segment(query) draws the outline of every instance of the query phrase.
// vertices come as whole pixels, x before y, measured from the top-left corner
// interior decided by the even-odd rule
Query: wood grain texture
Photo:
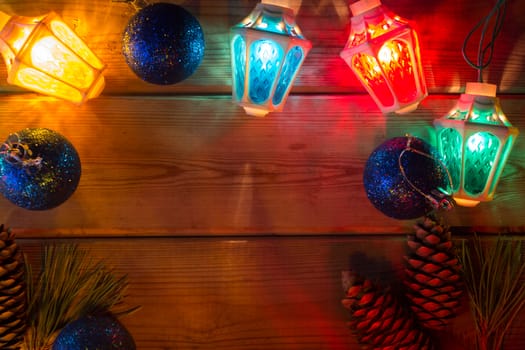
[[[408,133],[433,141],[432,120],[442,116],[454,105],[466,82],[476,79],[475,71],[462,60],[460,49],[466,34],[491,5],[472,0],[383,0],[384,4],[401,16],[414,21],[419,30],[424,71],[431,94],[413,114],[398,116],[383,116],[339,56],[348,35],[349,8],[346,0],[292,0],[300,27],[313,44],[284,111],[259,120],[249,117],[230,100],[231,80],[228,29],[246,16],[257,2],[245,0],[167,0],[189,9],[201,23],[206,36],[206,53],[201,66],[188,80],[174,86],[156,86],[140,81],[128,68],[121,53],[121,35],[134,10],[128,2],[115,0],[1,0],[0,11],[31,17],[55,10],[107,64],[104,95],[80,107],[29,93],[5,84],[5,66],[0,63],[0,140],[25,127],[47,127],[62,133],[77,147],[82,163],[82,179],[74,196],[56,209],[39,212],[23,210],[0,197],[0,222],[12,227],[30,260],[37,265],[42,244],[58,241],[76,242],[130,278],[129,305],[141,304],[143,309],[124,319],[140,350],[193,349],[359,349],[345,323],[349,318],[339,303],[343,295],[339,272],[349,267],[386,283],[400,277],[405,233],[411,232],[413,222],[390,219],[372,207],[361,184],[363,168],[371,151],[386,139]],[[508,232],[522,235],[525,230],[525,145],[520,135],[501,180],[495,200],[472,209],[458,207],[444,217],[458,231]],[[513,124],[524,131],[525,89],[525,24],[520,15],[525,12],[525,1],[509,1],[507,18],[485,79],[498,85],[503,108]],[[525,349],[523,316],[512,328],[505,350]],[[450,333],[439,338],[450,341],[442,349],[463,350],[457,337]],[[457,334],[472,326],[464,316],[457,321]]]
[[[101,259],[118,274],[127,274],[130,282],[129,295],[125,300],[130,306],[141,305],[140,311],[121,319],[133,336],[139,350],[192,349],[283,349],[348,350],[360,348],[347,326],[348,314],[341,304],[342,296],[341,271],[351,269],[383,285],[398,285],[403,277],[403,258],[406,243],[403,237],[360,237],[304,237],[256,238],[244,237],[195,239],[177,238],[141,239],[67,240],[80,244],[81,248],[89,250],[94,257]],[[465,300],[462,309],[449,332],[433,335],[443,342],[441,349],[452,350],[465,350],[460,336],[473,328]],[[524,322],[516,322],[512,328],[504,350],[522,350],[525,342]],[[19,240],[33,266],[38,266],[41,241]]]
[[[74,107],[49,99],[22,95],[1,97],[0,112],[5,137],[23,127],[48,127],[64,135],[77,147],[82,163],[82,176],[78,189],[69,200],[57,208],[46,211],[29,211],[15,206],[4,199],[0,199],[0,221],[19,230],[24,237],[59,236],[153,235],[292,234],[404,233],[413,222],[390,219],[374,208],[367,199],[362,180],[364,166],[373,149],[390,137],[412,134],[433,141],[432,120],[445,114],[456,103],[457,95],[428,97],[414,114],[401,116],[380,114],[369,96],[292,96],[284,111],[260,120],[249,117],[226,96],[182,97],[104,97],[82,107]],[[477,208],[457,208],[448,214],[451,225],[494,232],[499,230],[523,232],[525,225],[522,209],[525,205],[524,145],[520,136],[503,175],[494,201],[480,204]],[[521,115],[525,105],[524,99],[503,96],[502,105],[510,121],[523,130],[525,125]]]
[[[249,14],[258,1],[242,0],[191,0],[167,1],[183,5],[199,20],[205,33],[206,51],[202,64],[192,77],[181,83],[170,86],[161,86],[145,83],[135,76],[126,64],[122,52],[122,34],[129,20],[135,12],[135,8],[124,0],[46,0],[37,2],[26,0],[0,1],[0,10],[12,14],[36,16],[53,10],[61,15],[64,19],[88,44],[107,66],[105,94],[231,93],[231,81],[229,29]],[[400,16],[412,21],[418,30],[421,44],[422,61],[429,90],[434,93],[462,92],[466,82],[476,79],[476,71],[468,66],[462,58],[461,49],[465,37],[474,24],[489,12],[491,3],[480,4],[476,1],[432,0],[422,2],[413,0],[386,0],[382,3]],[[339,55],[347,40],[350,17],[347,0],[292,0],[290,5],[297,13],[297,22],[307,38],[312,41],[313,47],[302,68],[295,85],[294,92],[325,93],[364,93],[363,89]],[[502,93],[525,93],[524,49],[525,25],[519,15],[525,11],[525,3],[521,1],[509,1],[505,23],[496,43],[494,58],[485,75],[485,80],[498,85]],[[0,64],[0,91],[21,91],[5,83],[5,65]],[[469,55],[475,57],[477,36],[468,48]]]

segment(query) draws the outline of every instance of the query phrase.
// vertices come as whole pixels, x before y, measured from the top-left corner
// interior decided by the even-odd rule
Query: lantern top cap
[[[290,0],[261,0],[261,4],[264,4],[278,6],[288,8],[290,8]]]
[[[360,0],[356,2],[349,5],[351,11],[353,16],[357,16],[366,12],[374,8],[381,6],[381,1],[379,0]]]
[[[466,84],[466,86],[465,93],[471,95],[483,96],[490,97],[496,97],[497,85],[493,84],[477,82],[470,82]]]

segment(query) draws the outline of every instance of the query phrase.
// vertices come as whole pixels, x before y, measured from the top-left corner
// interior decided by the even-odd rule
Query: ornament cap
[[[381,6],[381,1],[379,0],[361,0],[356,2],[349,5],[351,11],[353,16],[357,16],[377,7]]]
[[[450,196],[444,190],[440,189],[435,189],[431,191],[431,194],[427,197],[434,209],[438,210],[438,209],[447,211],[452,209],[454,208],[455,200]]]
[[[490,97],[496,97],[497,85],[493,84],[477,82],[470,82],[466,84],[465,94],[474,95]]]

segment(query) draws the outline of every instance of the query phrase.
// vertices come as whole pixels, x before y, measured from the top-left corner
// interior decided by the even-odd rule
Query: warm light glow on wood
[[[98,58],[87,46],[55,13],[52,12],[44,16],[33,18],[17,16],[10,17],[0,12],[0,22],[5,23],[0,33],[0,49],[8,69],[8,83],[26,88],[33,91],[67,100],[79,104],[84,102],[88,99],[98,96],[105,86],[102,74],[104,65]]]

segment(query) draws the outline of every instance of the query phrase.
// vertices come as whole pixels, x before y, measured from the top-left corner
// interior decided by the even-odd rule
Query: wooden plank
[[[0,199],[0,221],[14,227],[26,237],[132,235],[308,234],[383,233],[402,233],[410,229],[412,222],[388,218],[372,206],[366,197],[362,180],[364,166],[372,150],[388,138],[408,134],[432,140],[431,120],[445,114],[455,103],[457,95],[428,97],[416,112],[401,116],[380,114],[369,96],[291,96],[284,111],[262,119],[249,117],[226,96],[182,97],[104,97],[82,107],[76,107],[49,99],[18,95],[1,97],[2,138],[25,127],[47,127],[60,132],[77,147],[83,166],[83,173],[78,189],[68,201],[55,209],[35,212],[16,207],[5,199]],[[524,232],[525,223],[522,209],[525,205],[524,144],[520,136],[505,171],[494,201],[471,208],[458,208],[447,215],[451,225],[467,227],[472,230]],[[510,120],[523,131],[525,123],[521,116],[525,103],[521,97],[503,96],[502,105]]]
[[[170,86],[161,86],[145,83],[135,76],[126,64],[121,51],[122,34],[129,20],[135,11],[132,5],[124,1],[98,0],[89,1],[57,0],[35,1],[23,0],[2,1],[0,9],[10,14],[36,16],[54,10],[79,34],[107,65],[106,76],[107,84],[104,93],[111,94],[231,93],[231,77],[229,39],[229,29],[249,14],[258,1],[234,0],[208,0],[176,1],[195,15],[202,25],[206,40],[206,51],[202,64],[192,77],[181,83]],[[419,30],[423,65],[429,90],[434,93],[461,92],[466,82],[476,79],[476,72],[465,63],[460,52],[464,38],[475,23],[489,12],[491,4],[480,5],[478,1],[472,0],[459,1],[453,0],[415,4],[413,0],[384,0],[384,4],[397,14],[414,22]],[[306,60],[296,82],[294,91],[320,93],[327,92],[364,93],[363,89],[339,55],[347,40],[350,16],[346,1],[331,1],[297,0],[290,3],[297,13],[297,22],[308,39],[312,41],[313,48]],[[524,28],[520,16],[514,15],[525,12],[525,3],[521,1],[510,1],[501,35],[497,39],[493,62],[486,71],[486,80],[499,85],[501,91],[507,93],[525,93],[524,46]],[[6,84],[3,77],[0,81],[0,91],[21,91]],[[468,53],[474,55],[478,37],[474,37]],[[0,77],[7,76],[3,63],[0,67]]]
[[[237,237],[188,239],[184,238],[70,240],[89,250],[94,257],[103,259],[118,275],[127,273],[130,283],[126,303],[132,306],[141,305],[141,310],[122,319],[141,350],[183,349],[237,349],[241,350],[260,349],[358,349],[355,338],[347,327],[348,314],[341,304],[342,292],[340,271],[350,268],[384,285],[398,285],[403,277],[402,267],[405,244],[404,237],[295,237],[263,238]],[[465,308],[447,333],[436,333],[435,337],[445,342],[440,349],[463,350],[458,336],[473,329]],[[506,350],[521,350],[525,342],[523,319],[512,326],[510,339],[505,345]],[[38,265],[41,241],[21,239],[20,243],[34,265]]]

